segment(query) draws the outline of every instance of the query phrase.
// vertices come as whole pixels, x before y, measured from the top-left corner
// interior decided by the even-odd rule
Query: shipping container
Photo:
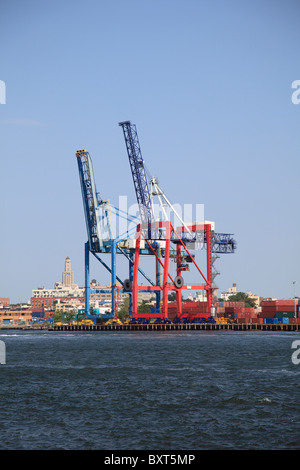
[[[279,306],[294,306],[295,303],[298,304],[298,299],[290,299],[288,300],[280,300],[276,301],[276,305]]]
[[[244,311],[246,312],[244,313],[254,314],[255,312],[255,311],[254,307],[245,307]]]
[[[232,313],[229,312],[228,314],[227,311],[224,315],[224,317],[228,319],[228,318],[232,319],[236,318],[236,314],[232,312]]]
[[[295,310],[297,311],[294,306],[286,306],[280,305],[282,306],[277,306],[276,309],[277,312],[283,311],[290,312],[294,312]]]
[[[276,306],[262,306],[262,307],[261,311],[264,312],[272,312],[274,311],[275,313],[276,309]]]
[[[290,299],[286,300],[264,300],[261,302],[261,306],[264,307],[284,307],[283,311],[284,309],[285,311],[285,307],[292,307],[296,304],[297,305],[299,304],[299,300],[298,299]]]
[[[245,318],[239,317],[237,319],[237,323],[240,324],[247,323]]]
[[[278,323],[278,319],[276,318],[265,318],[264,321],[265,324],[276,324]]]
[[[272,312],[268,313],[266,313],[262,312],[258,314],[258,317],[261,318],[274,318],[275,316],[275,312],[271,313]]]
[[[226,301],[225,301],[223,303],[223,307],[230,307],[241,308],[245,306],[245,303],[243,302]]]
[[[261,305],[262,307],[267,306],[276,306],[276,301],[274,300],[263,300],[262,302],[261,300]]]
[[[281,324],[289,324],[289,319],[288,317],[286,318],[278,318],[278,323]]]
[[[275,317],[278,318],[294,318],[295,316],[294,312],[276,312]]]

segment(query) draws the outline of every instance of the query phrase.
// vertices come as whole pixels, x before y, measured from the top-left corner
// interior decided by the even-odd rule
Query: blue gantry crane
[[[91,291],[90,286],[90,253],[111,273],[111,314],[106,316],[113,318],[116,314],[117,280],[121,285],[124,292],[128,292],[130,301],[129,311],[132,311],[131,285],[133,276],[133,271],[134,239],[129,237],[135,234],[136,226],[138,219],[112,205],[108,199],[102,199],[97,191],[94,175],[92,160],[88,151],[84,149],[76,151],[76,154],[82,195],[88,240],[85,244],[85,317],[90,319],[90,293],[94,292],[97,293],[108,291],[96,290]],[[128,222],[134,222],[132,228],[117,236],[113,237],[113,232],[115,228],[111,224],[111,216],[113,213],[118,218],[123,218]],[[126,257],[129,263],[129,277],[123,281],[117,274],[116,269],[116,254],[121,254]],[[104,254],[108,254],[112,257],[110,266],[100,257]],[[154,283],[141,268],[139,271],[150,284],[154,285]],[[146,247],[141,250],[142,254],[150,254],[150,249]]]
[[[102,199],[96,188],[92,162],[89,152],[83,149],[76,152],[88,239],[85,245],[85,316],[89,318],[89,300],[91,291],[89,279],[90,261],[90,253],[111,273],[111,302],[112,306],[111,317],[116,316],[116,307],[117,281],[121,284],[123,291],[129,293],[130,303],[129,311],[132,316],[132,288],[134,264],[134,258],[136,254],[135,243],[136,228],[139,223],[143,228],[143,235],[146,242],[144,245],[139,244],[139,254],[156,255],[156,282],[152,281],[139,266],[138,270],[149,283],[153,289],[160,283],[161,267],[163,265],[165,233],[163,229],[158,228],[154,218],[153,203],[153,195],[158,196],[160,203],[164,202],[176,213],[174,208],[158,185],[158,181],[153,177],[148,184],[146,172],[138,137],[136,126],[129,121],[124,121],[119,123],[123,130],[136,196],[139,207],[140,219],[133,217],[110,204],[109,199]],[[218,253],[233,253],[237,245],[231,234],[217,233],[213,230],[209,242],[209,249],[214,256],[212,262],[216,259]],[[183,243],[192,244],[198,241],[198,245],[207,246],[206,230],[195,230],[191,227],[187,227],[180,218],[182,224],[180,232],[173,230],[171,234],[171,241],[178,244],[178,236]],[[112,213],[118,217],[123,217],[129,222],[134,222],[133,228],[118,236],[113,236],[111,222]],[[116,254],[123,254],[129,262],[129,278],[122,281],[116,271]],[[160,309],[160,293],[159,289],[156,293],[156,312]],[[111,258],[110,267],[102,258],[101,254],[110,254]],[[179,257],[177,248],[169,253],[172,258]],[[189,254],[186,258],[191,262],[193,257]],[[93,292],[102,292],[97,289]]]
[[[89,254],[92,253],[111,274],[111,282],[113,303],[113,307],[115,302],[115,288],[117,276],[115,270],[115,262],[114,249],[107,245],[106,241],[110,238],[109,236],[104,239],[104,233],[108,234],[103,230],[105,221],[109,234],[111,233],[110,220],[108,212],[108,200],[102,200],[97,192],[94,176],[92,161],[89,152],[84,149],[76,151],[79,174],[83,203],[88,240],[85,244],[85,316],[89,318],[90,314],[89,304],[90,298],[90,281],[89,277],[90,265],[90,259]],[[111,268],[99,257],[99,253],[111,253]],[[114,314],[114,308],[112,309],[112,317]]]
[[[145,224],[147,233],[146,236],[148,239],[152,239],[151,232],[151,225],[154,221],[154,217],[151,204],[151,199],[142,154],[136,129],[136,126],[129,121],[125,121],[119,123],[123,130],[127,152],[128,156],[135,189],[137,201],[139,206],[140,218],[142,224]]]

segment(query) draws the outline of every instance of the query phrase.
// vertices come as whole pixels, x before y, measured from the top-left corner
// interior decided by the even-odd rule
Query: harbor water
[[[294,332],[180,331],[164,332],[69,332],[0,330],[0,339],[5,345],[6,356],[5,364],[0,364],[0,449],[13,450],[59,450],[106,450],[149,450],[156,449],[185,450],[242,449],[291,450],[300,448],[299,412],[300,408],[300,364],[292,360],[293,343],[300,339],[300,335]]]

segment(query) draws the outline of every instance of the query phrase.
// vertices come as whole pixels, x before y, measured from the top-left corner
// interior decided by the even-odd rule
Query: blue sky
[[[292,280],[297,280],[296,294],[300,295],[299,200],[300,106],[292,103],[292,81],[300,79],[299,55],[300,29],[298,24],[300,9],[299,1],[262,0],[250,1],[155,0],[67,1],[2,0],[0,20],[1,66],[0,80],[6,82],[6,104],[0,104],[1,156],[0,190],[1,194],[0,296],[9,296],[12,302],[28,301],[34,288],[41,286],[51,287],[61,279],[65,257],[70,255],[76,283],[84,284],[84,243],[87,239],[75,152],[80,148],[86,148],[92,156],[97,187],[102,196],[117,204],[120,195],[127,195],[130,204],[136,201],[120,121],[130,120],[137,125],[143,155],[148,169],[157,176],[169,199],[175,203],[204,204],[206,219],[215,221],[217,232],[234,233],[238,246],[236,254],[222,256],[215,264],[220,273],[216,280],[221,292],[236,282],[240,291],[250,290],[258,295],[285,298],[293,296]],[[98,263],[92,261],[91,276],[102,282],[109,282],[109,276]],[[119,277],[127,277],[127,266],[120,262]]]

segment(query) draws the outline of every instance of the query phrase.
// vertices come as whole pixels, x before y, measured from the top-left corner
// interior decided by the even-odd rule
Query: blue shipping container
[[[283,324],[289,324],[289,319],[288,317],[284,317],[282,318],[278,318],[278,323]]]
[[[40,312],[34,312],[32,313],[32,317],[39,318],[43,318],[45,317],[45,313],[42,311],[38,311]]]
[[[265,318],[264,321],[265,324],[276,324],[278,323],[278,319],[276,318]]]

